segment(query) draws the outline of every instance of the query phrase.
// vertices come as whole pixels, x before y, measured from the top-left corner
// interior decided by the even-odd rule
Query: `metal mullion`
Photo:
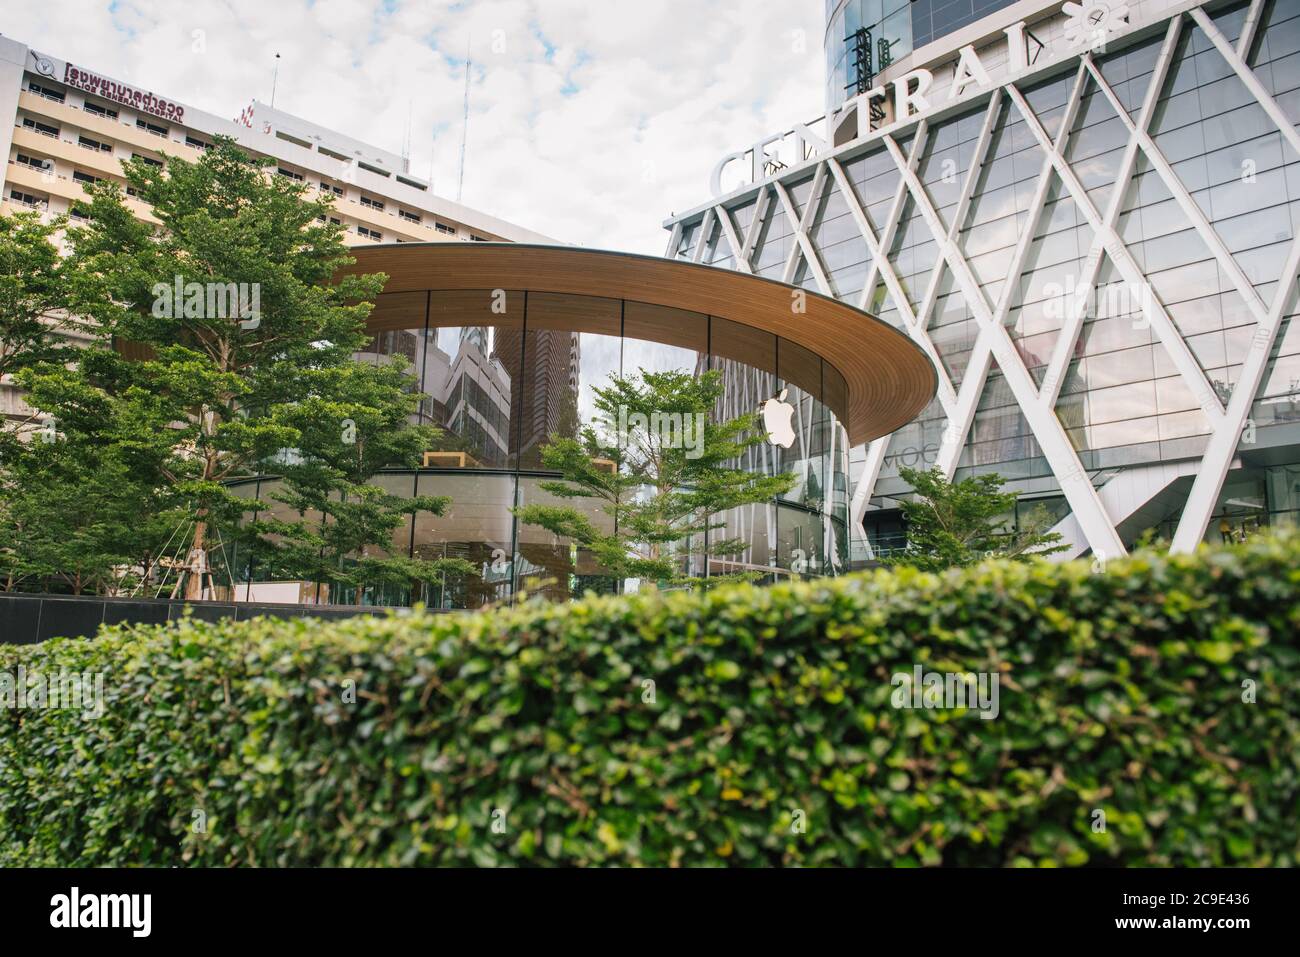
[[[855,487],[854,492],[849,504],[849,515],[852,526],[858,528],[865,542],[865,531],[860,527],[867,505],[879,475],[892,436],[885,436],[868,443],[863,471]]]

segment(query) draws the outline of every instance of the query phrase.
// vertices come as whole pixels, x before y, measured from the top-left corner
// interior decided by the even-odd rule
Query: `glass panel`
[[[708,317],[702,314],[660,306],[628,301],[625,308],[623,334],[623,375],[632,376],[642,369],[653,372],[674,370],[694,372],[701,367],[708,348]]]
[[[413,555],[418,559],[459,558],[470,562],[478,569],[471,575],[450,575],[442,582],[425,586],[419,598],[433,608],[476,608],[510,599],[514,566],[512,544],[515,480],[514,476],[438,474],[419,475],[418,495],[450,496],[452,502],[441,517],[423,511],[416,516]]]
[[[559,537],[540,527],[519,523],[517,531],[517,558],[516,579],[518,588],[554,600],[566,600],[590,590],[603,593],[615,590],[617,582],[597,565],[591,554],[568,539]],[[598,530],[608,533],[613,529],[613,520],[594,499],[555,497],[538,486],[541,479],[521,475],[519,479],[519,497],[521,505],[538,504],[579,509]]]
[[[522,368],[512,410],[517,429],[512,444],[520,469],[541,468],[541,448],[553,434],[572,438],[595,416],[590,384],[604,384],[610,374],[618,371],[620,359],[619,314],[621,307],[618,301],[537,293],[529,293],[527,326],[519,344],[522,354]],[[572,331],[576,328],[597,332]]]

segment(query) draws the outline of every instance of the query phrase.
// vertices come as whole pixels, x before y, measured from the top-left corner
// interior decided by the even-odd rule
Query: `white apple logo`
[[[767,430],[770,442],[783,448],[790,448],[796,438],[791,422],[795,407],[784,401],[789,389],[783,389],[777,397],[767,399],[762,408],[765,429]]]

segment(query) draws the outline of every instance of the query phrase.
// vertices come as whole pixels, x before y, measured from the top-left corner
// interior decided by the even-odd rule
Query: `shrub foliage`
[[[0,711],[0,865],[34,865],[1293,865],[1296,861],[1300,540],[1292,536],[1186,558],[1141,554],[1094,572],[1089,565],[998,561],[938,576],[907,569],[828,580],[519,607],[466,616],[412,615],[331,623],[260,621],[109,630],[99,639],[0,649],[0,669],[106,671],[106,714],[94,720],[68,709]],[[893,707],[891,677],[919,665],[932,672],[997,672],[1000,683],[999,715]]]

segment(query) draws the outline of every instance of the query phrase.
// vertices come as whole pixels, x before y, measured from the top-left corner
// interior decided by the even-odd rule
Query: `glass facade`
[[[826,102],[828,112],[858,93],[858,69],[855,64],[855,40],[860,29],[869,33],[870,75],[878,74],[887,64],[910,54],[913,48],[911,2],[905,0],[827,0],[827,24],[824,42],[826,58]]]
[[[913,39],[914,48],[919,48],[954,31],[974,22],[991,13],[1017,2],[1017,0],[911,0]]]
[[[827,23],[824,41],[826,61],[826,107],[829,112],[858,93],[859,73],[855,40],[860,29],[868,32],[870,47],[870,75],[878,74],[890,63],[909,55],[915,50],[1016,1],[1012,0],[825,0]]]
[[[847,562],[848,456],[846,433],[833,409],[844,409],[848,393],[840,373],[794,342],[726,319],[634,301],[517,290],[398,292],[380,296],[369,323],[374,336],[360,361],[402,361],[410,371],[412,388],[427,395],[417,417],[441,430],[441,439],[425,455],[425,469],[388,471],[375,479],[396,495],[448,495],[453,502],[444,515],[419,514],[395,532],[390,553],[426,559],[460,557],[478,568],[475,574],[426,588],[418,595],[366,588],[365,603],[401,605],[416,599],[438,608],[475,608],[509,599],[522,587],[559,599],[618,587],[583,549],[538,527],[518,524],[510,509],[523,504],[583,504],[583,499],[561,501],[540,486],[556,476],[541,467],[541,450],[550,435],[573,436],[596,416],[592,392],[612,375],[674,370],[695,374],[711,368],[723,371],[725,390],[714,416],[728,418],[753,411],[783,389],[794,409],[795,442],[787,449],[765,442],[749,451],[741,467],[767,474],[794,473],[796,486],[779,500],[723,514],[728,537],[742,538],[750,547],[734,560],[699,561],[689,572],[700,575],[752,569],[768,575],[836,573]],[[274,477],[237,482],[238,493],[258,500],[261,509],[284,510],[274,499]],[[237,580],[262,581],[256,551],[234,558]],[[612,520],[593,504],[587,518],[604,529]]]
[[[1203,9],[1219,44],[1197,18],[1182,10],[1164,74],[1157,79],[1165,30],[1113,37],[1091,56],[1100,78],[1079,70],[1078,51],[1057,28],[1045,27],[1036,77],[1016,84],[1034,122],[1000,79],[962,113],[931,114],[918,142],[915,125],[870,136],[835,157],[853,193],[842,195],[839,179],[813,164],[783,179],[796,208],[788,217],[761,182],[714,213],[731,215],[742,237],[760,214],[750,265],[756,273],[780,278],[793,254],[796,281],[865,308],[914,337],[941,369],[940,393],[919,418],[885,440],[877,471],[863,448],[851,450],[854,483],[870,544],[885,551],[899,544],[898,498],[910,492],[898,469],[943,464],[957,477],[996,471],[1061,522],[1075,554],[1086,553],[1099,525],[1069,527],[1075,513],[1062,492],[1062,477],[1083,468],[1102,500],[1101,525],[1129,547],[1148,529],[1167,537],[1176,526],[1212,439],[1223,423],[1254,346],[1271,332],[1263,319],[1277,303],[1280,322],[1205,536],[1212,541],[1258,525],[1291,521],[1298,507],[1296,477],[1300,454],[1300,328],[1294,275],[1282,275],[1300,226],[1300,3],[1270,0],[1252,23],[1247,3],[1208,3]],[[843,88],[842,43],[852,25],[883,22],[893,7],[878,3],[827,2],[828,93]],[[912,2],[909,41],[916,47],[1003,4]],[[827,279],[824,288],[801,255],[798,233],[808,203],[815,206],[806,235]],[[703,260],[734,267],[734,250],[718,236],[706,238]],[[1004,325],[1015,356],[994,356],[988,316]],[[855,205],[888,255],[875,263],[857,220]],[[1034,126],[1059,147],[1065,170],[1058,170]],[[903,178],[897,158],[914,155],[916,184]],[[1148,142],[1133,140],[1149,97]],[[953,455],[942,453],[948,431],[959,434]],[[684,236],[701,221],[698,212],[682,222]],[[1222,50],[1240,48],[1240,64]]]

